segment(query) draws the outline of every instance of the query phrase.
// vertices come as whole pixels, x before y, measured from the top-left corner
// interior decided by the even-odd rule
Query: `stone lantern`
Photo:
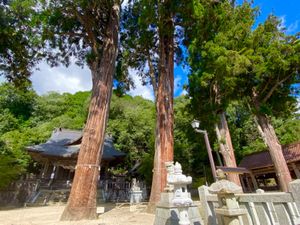
[[[216,193],[218,198],[219,208],[215,208],[215,212],[223,217],[224,223],[226,225],[241,225],[239,218],[239,217],[244,215],[248,213],[247,212],[246,209],[242,209],[240,208],[235,196],[236,193],[242,193],[242,188],[234,183],[229,181],[225,179],[226,177],[223,171],[221,170],[217,170],[217,175],[218,181],[214,183],[210,186],[208,190],[212,193]]]
[[[165,162],[167,173],[167,184],[164,190],[161,194],[160,202],[156,206],[156,211],[154,225],[178,225],[203,224],[202,220],[199,213],[198,207],[193,203],[189,193],[187,189],[187,185],[192,183],[192,177],[183,175],[181,166],[178,162],[174,165],[173,161],[169,162]]]
[[[174,172],[172,176],[168,176],[167,179],[168,183],[174,187],[174,197],[172,201],[173,204],[178,208],[179,214],[179,224],[182,225],[190,225],[189,217],[188,212],[189,207],[193,204],[191,197],[190,199],[190,194],[187,190],[187,185],[192,183],[192,177],[182,174],[182,169],[181,165],[177,162],[176,161],[174,168]]]

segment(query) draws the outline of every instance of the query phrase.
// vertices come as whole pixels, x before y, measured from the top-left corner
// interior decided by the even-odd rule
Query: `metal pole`
[[[210,163],[212,171],[212,174],[215,181],[216,181],[216,169],[212,153],[211,147],[209,142],[208,135],[206,130],[204,130],[204,137],[207,150]]]

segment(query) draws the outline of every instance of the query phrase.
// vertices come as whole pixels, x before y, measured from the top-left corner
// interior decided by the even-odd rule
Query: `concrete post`
[[[290,191],[292,195],[297,206],[298,211],[300,211],[300,179],[296,179],[298,180],[295,180],[289,183],[289,193]]]

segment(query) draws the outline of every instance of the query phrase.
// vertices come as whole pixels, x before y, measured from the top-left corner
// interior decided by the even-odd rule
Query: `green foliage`
[[[20,175],[24,172],[24,168],[21,167],[18,163],[16,159],[10,156],[0,154],[0,188],[2,188],[6,186],[17,177]]]
[[[29,87],[25,89],[22,89],[16,88],[11,84],[7,83],[3,83],[0,87],[0,112],[5,113],[4,110],[5,111],[13,116],[18,119],[22,120],[26,120],[30,117],[33,110],[33,108],[36,95],[34,91]]]
[[[167,38],[171,37],[170,40],[174,41],[174,45],[170,43],[172,51],[174,51],[174,57],[177,64],[181,63],[184,57],[182,53],[182,46],[181,46],[184,34],[182,26],[183,17],[187,15],[192,5],[192,0],[168,0],[164,1],[144,0],[132,0],[123,10],[122,15],[120,37],[122,47],[120,50],[119,63],[117,63],[123,68],[116,71],[124,76],[128,73],[128,68],[130,69],[134,68],[142,79],[143,83],[152,85],[155,93],[158,85],[158,84],[161,67],[165,62],[160,57],[160,52],[169,50],[160,48],[162,48],[161,42],[165,42]],[[165,48],[169,48],[168,43]],[[169,52],[168,54],[173,54],[173,52]]]
[[[30,145],[42,143],[46,141],[50,136],[54,128],[61,127],[71,129],[83,129],[84,124],[87,117],[90,96],[90,92],[78,92],[74,94],[66,94],[51,93],[41,96],[34,94],[28,95],[27,92],[20,92],[14,89],[11,85],[5,83],[0,86],[1,96],[0,101],[2,113],[0,123],[0,141],[3,145],[0,150],[1,160],[3,160],[1,173],[6,174],[6,168],[14,162],[16,170],[12,170],[0,185],[7,185],[13,178],[16,179],[21,173],[28,172],[35,168],[35,164],[31,160],[24,148]],[[107,133],[113,136],[115,147],[128,154],[125,164],[118,167],[118,170],[127,171],[132,168],[137,161],[145,161],[144,168],[149,160],[149,155],[153,156],[154,140],[155,110],[153,102],[144,99],[140,97],[132,97],[127,95],[120,97],[113,94],[112,98],[111,109]],[[21,110],[26,102],[29,106],[25,112]],[[149,173],[145,172],[140,174],[149,180]],[[8,102],[9,96],[18,96],[11,98]],[[23,113],[30,116],[24,117]],[[19,117],[17,119],[13,112]],[[150,168],[150,174],[152,169],[152,164]],[[7,159],[7,164],[4,163]]]
[[[37,96],[35,92],[29,88],[28,90],[15,88],[12,84],[4,83],[0,85],[0,143],[1,168],[0,170],[1,178],[0,186],[4,186],[14,179],[18,178],[19,175],[25,172],[29,169],[35,169],[35,165],[27,153],[24,148],[30,145],[42,143],[46,141],[50,136],[54,128],[61,127],[72,129],[82,129],[87,115],[90,92],[79,92],[73,95],[67,94],[50,93],[43,96]],[[5,171],[10,167],[12,171]]]
[[[175,117],[174,132],[174,160],[181,163],[184,171],[192,176],[197,179],[197,184],[203,184],[199,180],[211,183],[213,180],[210,170],[209,161],[206,147],[203,134],[195,132],[191,125],[193,119],[193,115],[190,108],[190,100],[185,96],[181,96],[174,99],[174,113]],[[211,143],[213,143],[213,136],[209,135]],[[205,127],[205,124],[201,123],[201,127]]]
[[[25,146],[42,143],[49,138],[54,128],[61,127],[72,129],[82,129],[87,116],[90,92],[80,92],[73,94],[66,94],[50,93],[39,97],[35,93],[14,91],[13,86],[4,83],[0,86],[2,107],[0,117],[0,162],[1,166],[0,173],[0,186],[4,186],[23,173],[33,171],[36,165],[31,160],[24,149]],[[133,97],[126,95],[119,97],[113,93],[110,111],[110,116],[107,129],[107,133],[113,136],[115,147],[127,154],[125,164],[117,166],[115,171],[127,171],[133,167],[136,162],[142,163],[137,173],[149,184],[151,183],[154,151],[155,133],[155,107],[153,102],[139,97]],[[198,179],[197,185],[212,181],[210,173],[207,152],[202,134],[196,133],[190,125],[193,115],[190,107],[190,100],[185,95],[174,99],[174,113],[175,117],[174,132],[174,160],[182,163],[184,171]],[[226,110],[232,138],[238,160],[246,154],[266,149],[256,128],[251,111],[239,101],[229,105]],[[272,122],[282,143],[287,144],[300,140],[299,133],[299,121],[294,117],[273,118]],[[202,115],[201,128],[208,130],[211,144],[215,142],[215,138],[212,121],[210,115]],[[26,113],[17,107],[28,107]],[[11,101],[6,100],[12,95]]]
[[[74,0],[76,1],[66,0],[59,1],[55,0],[51,0],[49,1],[39,1],[42,7],[38,15],[41,22],[41,28],[42,38],[44,45],[44,54],[47,60],[52,66],[56,66],[60,63],[67,66],[71,63],[71,58],[76,60],[75,64],[82,66],[86,63],[91,67],[94,62],[98,62],[101,58],[104,40],[107,35],[107,26],[111,17],[112,7],[115,3],[120,4],[119,0],[114,1],[84,0]]]
[[[138,170],[139,174],[142,174],[146,182],[149,186],[151,185],[152,181],[153,171],[152,173],[153,168],[154,152],[153,150],[151,153],[144,153],[142,157],[141,158],[141,164]]]
[[[32,124],[39,124],[40,122],[51,121],[54,127],[62,127],[72,129],[82,129],[86,119],[88,111],[88,106],[89,102],[90,94],[89,92],[78,92],[74,95],[66,93],[61,95],[57,93],[51,93],[38,97],[36,101],[35,109],[33,113],[33,118],[31,118]]]
[[[210,131],[217,120],[216,113],[226,110],[233,143],[238,159],[249,153],[266,149],[255,124],[253,115],[258,113],[265,114],[272,118],[277,135],[282,143],[290,143],[299,139],[297,132],[298,120],[292,117],[295,111],[295,98],[290,95],[290,85],[299,81],[299,35],[289,36],[279,29],[280,20],[272,15],[255,29],[253,29],[258,9],[252,7],[247,1],[233,8],[229,1],[200,1],[200,4],[196,5],[192,19],[195,23],[190,27],[186,27],[186,41],[189,52],[189,62],[191,69],[188,91],[192,98],[191,107],[194,114],[203,122],[202,126]],[[289,128],[284,127],[286,123]],[[247,108],[243,105],[247,103]]]
[[[41,46],[37,30],[35,17],[36,13],[34,7],[37,1],[33,0],[11,0],[9,1],[5,1],[0,4],[0,75],[4,75],[9,81],[13,81],[16,86],[23,86],[24,82],[28,82],[33,66],[42,58],[39,50]]]
[[[189,54],[189,64],[191,68],[191,73],[189,77],[189,93],[192,97],[192,105],[197,114],[211,114],[217,112],[218,110],[226,108],[231,99],[237,97],[236,89],[239,85],[238,75],[245,71],[250,62],[246,57],[239,55],[239,51],[244,50],[245,40],[248,37],[254,22],[257,10],[250,7],[252,6],[249,3],[245,2],[234,9],[229,1],[221,1],[217,3],[213,1],[200,1],[195,7],[195,22],[191,28],[187,28],[187,39]],[[204,14],[198,15],[200,11]]]
[[[107,133],[112,135],[114,139],[114,146],[127,154],[126,166],[129,170],[135,163],[135,162],[139,161],[144,157],[146,153],[151,154],[153,153],[154,141],[155,113],[154,105],[153,102],[144,99],[138,96],[137,97],[133,97],[126,95],[122,97],[118,97],[115,95],[113,95],[110,110],[110,116],[108,124]]]
[[[19,125],[18,120],[18,119],[13,116],[9,111],[10,110],[6,109],[4,111],[3,109],[0,115],[0,134],[5,133],[11,130],[17,129]]]

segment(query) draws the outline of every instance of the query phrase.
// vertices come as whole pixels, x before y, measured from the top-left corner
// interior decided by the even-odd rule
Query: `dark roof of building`
[[[66,158],[73,158],[77,157],[80,147],[82,136],[82,131],[78,131],[63,129],[60,128],[55,130],[50,138],[46,143],[38,145],[29,146],[25,148],[30,152],[34,152],[38,153],[42,156],[48,156]],[[105,160],[113,160],[117,158],[124,157],[125,153],[119,151],[114,148],[112,138],[106,136],[105,138],[102,159]]]
[[[262,152],[254,153],[250,155],[244,157],[239,165],[240,167],[244,167],[248,169],[265,168],[263,167],[273,166],[273,164],[269,151],[264,151]],[[283,153],[285,160],[289,163],[295,162],[300,160],[300,142],[299,142],[292,144],[283,146]]]
[[[79,140],[82,138],[82,131],[76,130],[71,130],[59,128],[53,131],[51,136],[49,140],[46,143],[46,144],[61,145],[61,146],[66,145],[70,145]]]

